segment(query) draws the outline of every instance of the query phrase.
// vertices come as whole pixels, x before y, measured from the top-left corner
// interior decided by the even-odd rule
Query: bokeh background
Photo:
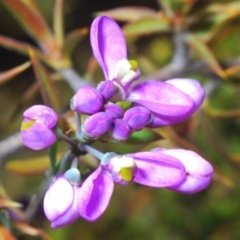
[[[199,153],[214,165],[215,171],[212,184],[204,191],[191,195],[185,195],[163,189],[154,189],[132,184],[124,187],[116,186],[108,209],[99,220],[93,223],[80,219],[73,224],[53,231],[44,215],[41,205],[31,218],[21,226],[15,221],[10,221],[9,212],[18,208],[13,202],[23,203],[22,214],[32,197],[38,190],[45,177],[44,173],[49,167],[47,151],[35,152],[19,145],[19,140],[16,134],[19,130],[22,118],[22,112],[31,105],[44,102],[40,89],[36,83],[36,73],[31,65],[13,77],[9,72],[5,78],[2,74],[30,60],[28,54],[8,44],[10,39],[39,48],[37,36],[26,32],[12,11],[11,1],[0,0],[0,140],[0,161],[1,165],[0,176],[0,239],[52,239],[56,240],[79,239],[89,240],[128,239],[143,240],[147,239],[198,240],[240,239],[240,190],[239,186],[240,176],[240,48],[239,40],[240,32],[240,1],[208,0],[197,1],[191,0],[127,0],[117,1],[78,0],[65,1],[63,6],[64,28],[65,36],[79,28],[78,35],[70,41],[68,46],[72,47],[67,56],[68,62],[66,66],[54,65],[41,59],[42,63],[59,90],[61,102],[60,111],[62,115],[68,111],[69,102],[74,92],[61,74],[61,69],[65,67],[73,69],[81,76],[96,84],[103,79],[102,72],[93,58],[87,30],[95,16],[101,11],[119,21],[127,40],[129,52],[129,59],[136,59],[142,72],[142,79],[156,79],[163,80],[176,77],[185,77],[197,79],[202,83],[206,91],[206,99],[201,109],[186,122],[173,126],[161,128],[153,132],[145,131],[132,137],[127,143],[94,145],[103,151],[113,151],[125,153],[150,149],[154,146],[191,149]],[[55,4],[60,1],[27,0],[34,3],[52,30]],[[61,143],[58,156],[61,156],[67,148],[67,144]],[[135,7],[117,12],[118,7]],[[51,51],[43,53],[52,58]],[[63,60],[53,57],[53,62]],[[23,18],[19,10],[18,17]],[[10,143],[9,136],[13,136]],[[150,10],[151,14],[145,16]]]

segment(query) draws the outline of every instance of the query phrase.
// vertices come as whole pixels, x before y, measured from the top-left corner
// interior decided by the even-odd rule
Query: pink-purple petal
[[[79,193],[78,200],[78,209],[80,216],[89,221],[94,221],[98,219],[103,213],[106,209],[108,205],[113,191],[114,185],[112,177],[110,173],[106,170],[104,170],[102,166],[99,166],[85,181],[83,184]]]
[[[92,24],[90,34],[92,50],[95,57],[102,69],[104,73],[106,80],[113,80],[116,63],[120,60],[127,57],[127,52],[125,39],[120,28],[116,22],[110,18],[103,16],[95,18]]]
[[[198,176],[186,175],[186,177],[183,182],[179,183],[179,184],[168,187],[168,189],[179,192],[187,194],[192,194],[202,190],[206,188],[210,185],[212,179],[210,178],[212,177],[202,177]]]
[[[195,110],[201,105],[203,101],[205,96],[205,92],[199,82],[193,79],[189,79],[175,78],[177,79],[172,79],[165,82],[172,85],[179,89],[191,97],[191,98],[195,104],[196,105]]]
[[[48,147],[53,144],[56,140],[56,137],[54,133],[49,129],[47,127],[44,123],[38,120],[28,129],[26,130],[21,130],[21,135],[24,145],[34,150],[40,150]],[[27,121],[29,121],[26,119],[22,122]]]
[[[73,193],[74,197],[73,197],[74,199],[71,205],[67,211],[68,212],[66,212],[58,218],[52,222],[51,227],[55,229],[61,227],[68,225],[72,223],[78,219],[80,217],[77,206],[78,200],[78,194],[80,190],[80,188],[75,187],[71,187],[73,188]]]
[[[188,116],[191,111],[194,104],[192,99],[186,94],[182,91],[170,84],[158,81],[150,80],[136,85],[129,93],[126,98],[128,101],[137,103],[147,108],[151,111],[162,116],[175,117]]]
[[[147,186],[156,187],[165,187],[177,184],[183,180],[185,176],[185,169],[182,163],[176,159],[168,155],[157,152],[142,152],[136,153],[126,155],[134,159],[137,166],[136,174],[133,181]]]
[[[44,198],[43,205],[44,211],[47,217],[51,222],[54,221],[60,216],[67,212],[74,200],[74,194],[73,189],[71,185],[63,176],[64,175],[59,175],[54,181],[51,185],[46,193]]]
[[[42,105],[34,105],[26,110],[23,114],[24,117],[28,119],[36,120],[38,119],[43,120],[48,128],[52,128],[56,125],[58,118],[58,117],[55,111],[52,109],[46,106]]]
[[[189,174],[196,176],[203,177],[207,177],[211,176],[214,172],[214,170],[210,163],[194,152],[189,150],[179,149],[164,149],[166,150],[161,150],[161,152],[168,155],[176,158],[180,161],[181,161],[183,165],[184,165],[187,172]]]

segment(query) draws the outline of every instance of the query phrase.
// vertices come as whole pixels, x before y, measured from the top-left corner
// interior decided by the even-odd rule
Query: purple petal
[[[129,126],[132,130],[136,131],[140,130],[146,126],[147,124],[151,119],[151,112],[147,109],[143,107],[139,106],[138,106],[128,109],[125,113],[123,119]]]
[[[203,177],[187,175],[183,182],[179,183],[179,184],[168,187],[168,189],[179,192],[187,194],[191,194],[202,190],[209,186],[209,185],[211,182],[211,177]]]
[[[184,165],[187,172],[189,174],[196,176],[203,177],[207,177],[211,176],[214,172],[214,170],[210,163],[194,152],[189,150],[179,149],[167,149],[165,150],[161,150],[162,153],[169,155],[176,158],[180,161],[181,161],[183,165]]]
[[[200,156],[194,152],[192,151],[181,149],[163,149],[158,148],[151,150],[154,151],[160,153],[160,152],[176,158],[184,165],[187,173],[185,179],[180,183],[169,187],[170,190],[172,190],[188,194],[197,192],[202,190],[207,187],[210,184],[211,180],[211,176],[214,172],[214,170],[210,163],[209,163]]]
[[[112,177],[110,173],[102,168],[102,166],[101,166],[99,167],[98,167],[96,171],[95,171],[87,178],[83,184],[79,193],[78,200],[78,208],[80,216],[89,221],[94,221],[101,216],[106,209],[108,205],[113,191],[114,185]]]
[[[90,34],[91,40],[91,44],[93,51],[95,57],[102,69],[107,80],[113,80],[116,63],[123,58],[127,59],[127,54],[126,43],[124,37],[120,28],[116,22],[110,18],[104,16],[100,16],[95,19],[92,24]]]
[[[119,106],[116,104],[110,102],[108,103],[104,106],[104,108],[105,112],[109,114],[110,114],[113,119],[118,118],[122,118],[124,113],[123,109]]]
[[[158,81],[151,80],[136,84],[127,96],[126,100],[137,103],[147,108],[151,111],[162,116],[175,117],[184,116],[188,116],[191,111],[194,104],[191,98],[186,94],[177,88],[170,84]]]
[[[156,128],[158,127],[170,125],[179,123],[186,120],[188,118],[192,115],[192,112],[189,112],[188,114],[177,116],[172,117],[160,115],[160,114],[153,113],[151,121],[147,125],[147,127],[152,128]]]
[[[66,212],[68,211],[74,200],[74,194],[73,189],[71,185],[63,176],[64,175],[59,175],[61,176],[56,177],[55,181],[52,183],[45,195],[43,205],[45,214],[50,221],[54,221]]]
[[[153,187],[165,187],[177,184],[182,181],[185,177],[185,169],[182,163],[175,158],[159,152],[140,152],[138,153],[130,154],[126,155],[131,157],[135,160],[137,167],[136,175],[133,180],[138,183],[141,184]]]
[[[34,150],[38,150],[46,148],[53,144],[56,140],[56,137],[54,133],[50,130],[49,130],[45,124],[45,121],[44,123],[37,120],[29,129],[25,130],[21,129],[22,143],[23,141],[24,145]],[[29,120],[24,118],[23,123]]]
[[[41,119],[39,120],[44,120],[45,123],[48,128],[52,128],[56,125],[58,118],[58,116],[56,112],[52,109],[46,106],[42,105],[35,105],[26,110],[23,114],[24,117],[30,119],[34,120]]]
[[[61,227],[68,225],[72,223],[78,219],[80,217],[77,206],[78,200],[78,196],[80,189],[81,188],[73,187],[73,192],[74,196],[73,199],[74,199],[71,205],[67,211],[68,212],[66,212],[58,218],[52,222],[51,227],[55,229]]]
[[[127,123],[121,119],[113,119],[113,122],[110,130],[110,134],[114,142],[118,142],[127,140],[130,135],[130,129]]]
[[[87,118],[85,122],[84,123],[83,128],[84,132],[85,132],[92,137],[97,137],[103,134],[109,130],[111,126],[112,122],[112,117],[108,114],[104,112],[99,112]]]
[[[98,84],[97,89],[102,95],[105,101],[107,101],[111,99],[114,95],[116,91],[116,89],[115,85],[113,81],[103,81]]]
[[[191,98],[195,104],[195,111],[201,105],[204,99],[205,95],[204,89],[202,87],[198,81],[191,79],[183,79],[179,78],[181,79],[172,79],[165,82],[168,83],[174,86],[182,91],[191,97]]]
[[[89,114],[93,114],[99,112],[103,106],[103,98],[101,94],[93,87],[89,86],[84,86],[80,88],[74,96],[71,101],[71,109],[76,111],[80,113]]]

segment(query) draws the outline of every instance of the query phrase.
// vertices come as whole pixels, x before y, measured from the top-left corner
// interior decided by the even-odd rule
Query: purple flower
[[[101,94],[93,87],[89,86],[82,86],[73,97],[71,101],[71,109],[80,113],[89,114],[93,114],[99,112],[103,106],[103,98]]]
[[[80,216],[89,221],[94,221],[102,215],[109,203],[113,190],[114,182],[125,185],[133,181],[140,184],[153,187],[168,187],[182,182],[185,177],[185,169],[182,163],[175,158],[166,154],[157,152],[139,152],[141,153],[136,153],[124,155],[118,155],[114,153],[106,153],[102,159],[102,163],[85,181],[82,186],[78,196],[78,208]]]
[[[131,90],[126,97],[126,100],[136,103],[143,106],[151,111],[153,116],[153,120],[148,124],[148,127],[156,127],[178,123],[186,119],[190,116],[198,109],[202,102],[204,98],[204,91],[201,86],[196,80],[186,79],[173,79],[168,81],[164,82],[149,80],[136,85]]]
[[[56,228],[68,225],[77,220],[80,216],[78,211],[77,204],[79,192],[81,188],[73,185],[69,182],[63,174],[56,176],[56,178],[49,188],[45,195],[43,204],[44,210],[48,220],[52,222],[51,227]]]
[[[52,132],[52,128],[54,128],[57,122],[58,118],[58,117],[54,110],[46,106],[42,105],[35,105],[23,112],[24,119],[21,126],[22,140],[24,144],[28,147],[32,149],[37,150],[43,149],[50,146],[51,145],[56,141],[56,137],[54,133]]]
[[[136,80],[140,76],[140,72],[137,66],[137,61],[127,61],[127,51],[125,39],[120,28],[114,20],[105,16],[100,16],[95,19],[92,24],[91,29],[90,38],[91,36],[91,44],[93,51],[95,57],[102,69],[106,80],[114,81],[120,93],[118,97],[124,99],[125,93],[132,82]]]
[[[79,193],[78,198],[78,205],[77,205],[79,213],[83,218],[91,222],[97,220],[102,214],[106,209],[109,203],[114,187],[114,183],[111,174],[107,171],[101,166],[99,166],[84,182]]]
[[[184,166],[186,170],[186,174],[184,179],[179,183],[168,187],[168,189],[188,194],[191,194],[202,190],[209,186],[211,182],[211,178],[214,172],[214,170],[210,163],[209,163],[193,151],[180,149],[165,149],[157,148],[152,150],[153,151],[158,153],[162,153],[176,158],[180,161],[181,161]]]
[[[153,80],[149,80],[138,84],[131,88],[132,83],[139,78],[140,74],[136,61],[128,61],[127,58],[126,42],[120,28],[114,20],[105,16],[99,16],[93,22],[91,28],[91,43],[94,55],[103,70],[107,82],[113,81],[116,87],[116,91],[114,95],[110,94],[113,98],[107,97],[112,101],[126,100],[142,106],[150,110],[152,114],[152,120],[148,125],[148,127],[156,127],[178,123],[185,120],[193,114],[200,106],[204,98],[204,91],[200,84],[196,80],[188,79],[174,79],[164,82]]]

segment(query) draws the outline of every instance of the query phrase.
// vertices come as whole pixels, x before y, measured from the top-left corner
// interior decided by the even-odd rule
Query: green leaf
[[[160,5],[162,6],[164,10],[167,14],[168,16],[172,16],[175,13],[179,15],[180,14],[186,14],[191,8],[195,2],[195,0],[159,0]]]
[[[25,43],[20,42],[14,39],[13,39],[3,36],[0,35],[0,45],[5,48],[21,53],[21,54],[28,55],[28,53],[29,45]],[[58,66],[58,62],[56,62],[56,59],[53,59],[41,52],[36,48],[32,46],[31,47],[31,48],[37,56],[40,59],[45,63],[54,68],[57,68]]]
[[[55,173],[56,167],[57,155],[58,145],[58,141],[55,142],[55,143],[48,148],[48,152],[50,160],[52,172]]]
[[[148,129],[145,128],[141,130],[136,132],[132,133],[129,139],[130,142],[137,143],[145,143],[145,142],[147,143],[155,140],[159,138],[159,136],[155,133]]]
[[[30,62],[27,62],[23,64],[14,68],[4,72],[0,72],[0,84],[4,83],[10,80],[17,75],[24,71],[31,65]]]
[[[96,15],[98,16],[102,15],[110,17],[118,21],[134,22],[144,18],[156,18],[157,16],[157,11],[154,10],[149,8],[143,7],[120,7],[118,8],[117,8],[105,11],[97,12]]]
[[[58,112],[60,112],[61,108],[61,106],[60,95],[56,86],[51,76],[46,69],[41,63],[38,59],[36,55],[30,47],[29,49],[29,53],[33,68],[34,68],[35,75],[38,82],[43,99],[45,104],[53,108]]]
[[[214,3],[206,6],[206,8],[202,11],[198,12],[195,16],[198,18],[204,18],[208,23],[211,27],[208,31],[206,31],[204,39],[207,41],[210,41],[222,28],[226,23],[234,18],[239,17],[240,15],[240,2],[238,1],[234,1],[234,2],[222,4],[220,3]]]
[[[163,18],[159,20],[160,19],[150,18],[146,18],[135,22],[127,24],[122,28],[123,32],[124,33],[126,37],[131,36],[138,36],[145,35],[162,32],[167,32],[171,30],[170,27],[170,26]]]
[[[63,52],[65,55],[70,57],[78,44],[85,38],[88,32],[88,29],[86,28],[82,28],[84,29],[78,29],[73,31],[66,36],[63,46]]]
[[[64,36],[64,32],[63,25],[64,27],[63,20],[63,4],[64,0],[56,0],[55,3],[53,18],[53,27],[56,39],[57,42],[59,47],[62,47],[63,43]]]
[[[6,163],[5,167],[8,171],[13,173],[16,174],[29,176],[31,175],[42,174],[46,171],[50,169],[51,166],[50,165],[49,156],[47,155],[43,155],[45,156],[37,157],[33,157],[26,159],[14,159]],[[63,153],[61,152],[57,154],[58,159]]]
[[[227,79],[227,76],[223,69],[221,67],[216,58],[212,52],[208,47],[206,43],[200,39],[200,38],[193,34],[186,34],[184,37],[185,42],[193,49],[200,58],[201,59],[218,75],[224,79]]]
[[[20,24],[30,36],[31,36],[38,42],[39,42],[43,49],[46,53],[50,53],[56,50],[56,42],[53,35],[48,27],[44,18],[35,4],[33,0],[1,0],[3,3],[10,11]]]

